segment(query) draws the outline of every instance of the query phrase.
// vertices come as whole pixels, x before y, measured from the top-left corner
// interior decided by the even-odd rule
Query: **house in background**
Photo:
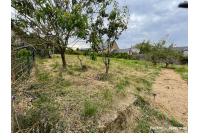
[[[102,45],[98,45],[97,48],[98,51],[108,52],[108,44],[109,46],[108,42],[103,43]],[[111,51],[110,49],[111,54],[113,50],[118,49],[119,49],[119,48],[116,42],[114,40],[113,45]]]
[[[139,54],[140,50],[137,48],[135,47],[137,46],[131,46],[131,48],[123,49],[114,49],[111,53],[121,52],[122,53],[128,53],[128,55]]]
[[[113,54],[118,52],[121,53],[128,53],[128,55],[132,55],[133,52],[132,51],[129,47],[128,49],[115,49],[110,53]]]
[[[140,50],[141,49],[136,48],[136,44],[135,46],[131,46],[130,50],[131,49],[133,53],[134,54],[139,54]]]
[[[137,46],[131,46],[131,48],[123,49],[119,49],[119,48],[116,42],[114,40],[112,48],[110,52],[112,54],[119,52],[124,53],[128,53],[128,55],[139,54],[140,50],[137,48],[135,47]],[[98,53],[99,52],[103,52],[101,51],[106,52],[108,52],[108,43],[106,42],[101,45],[98,45],[97,48]],[[83,49],[79,49],[82,50],[87,50],[91,48],[85,48]]]
[[[187,56],[188,54],[188,46],[184,46],[180,47],[173,47],[174,50],[177,50],[182,52],[183,54],[183,55]]]

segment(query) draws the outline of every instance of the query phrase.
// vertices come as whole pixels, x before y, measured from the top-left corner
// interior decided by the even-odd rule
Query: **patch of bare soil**
[[[156,105],[160,111],[167,115],[167,116],[171,116],[181,123],[185,125],[187,128],[188,122],[188,83],[183,80],[182,80],[180,75],[172,70],[168,69],[163,69],[160,74],[160,76],[156,78],[155,84],[153,84],[152,88],[153,93],[156,94],[154,103],[154,107]],[[152,95],[152,99],[154,98]]]

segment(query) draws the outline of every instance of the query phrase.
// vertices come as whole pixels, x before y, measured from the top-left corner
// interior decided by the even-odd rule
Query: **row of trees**
[[[105,52],[101,51],[103,61],[105,65],[106,69],[106,74],[108,73],[110,61],[110,53],[112,46],[113,42],[118,39],[122,32],[126,30],[127,28],[129,13],[127,6],[124,6],[122,11],[118,7],[118,3],[114,0],[90,0],[86,1],[80,0],[12,0],[11,8],[14,8],[17,15],[16,20],[12,19],[13,26],[14,25],[22,30],[25,29],[29,29],[23,32],[29,32],[26,34],[31,34],[35,39],[40,40],[45,45],[53,44],[55,48],[61,55],[62,60],[63,68],[66,68],[67,64],[65,57],[66,48],[70,48],[70,44],[77,41],[82,39],[90,43],[92,49],[96,50],[98,45],[103,45],[104,41],[103,37],[107,36],[105,41],[109,42],[108,43],[108,56],[105,56]],[[109,12],[105,11],[109,5],[113,5],[113,9]],[[69,40],[73,38],[76,38],[70,43]],[[107,20],[107,25],[103,24]]]
[[[140,53],[143,54],[144,54],[145,60],[146,61],[150,61],[155,65],[159,62],[165,62],[166,66],[166,68],[169,64],[173,64],[179,62],[181,58],[185,58],[183,57],[183,53],[181,51],[175,50],[172,48],[176,45],[168,40],[168,35],[167,35],[161,39],[156,43],[151,44],[150,40],[145,41],[145,40],[141,43],[136,45],[137,48],[140,49]],[[167,46],[168,42],[170,44]]]

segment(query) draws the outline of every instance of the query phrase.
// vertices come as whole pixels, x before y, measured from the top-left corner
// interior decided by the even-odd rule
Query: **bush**
[[[69,54],[76,54],[78,53],[74,50],[70,48],[68,48],[67,50],[66,48],[66,53]]]
[[[137,57],[138,56],[133,56],[129,59],[134,60],[138,60]]]
[[[83,55],[86,56],[90,55],[91,52],[90,49],[88,50],[84,50]]]
[[[182,64],[188,64],[188,56],[181,56],[180,59],[179,59]]]
[[[28,50],[27,52],[26,48],[22,49],[17,53],[17,56],[18,58],[23,57],[27,57],[28,55]]]
[[[91,60],[96,61],[97,59],[97,53],[95,52],[90,55]]]

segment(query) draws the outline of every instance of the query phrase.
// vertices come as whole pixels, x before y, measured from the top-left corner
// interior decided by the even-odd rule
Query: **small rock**
[[[171,89],[169,88],[171,87],[167,86],[164,88]]]

